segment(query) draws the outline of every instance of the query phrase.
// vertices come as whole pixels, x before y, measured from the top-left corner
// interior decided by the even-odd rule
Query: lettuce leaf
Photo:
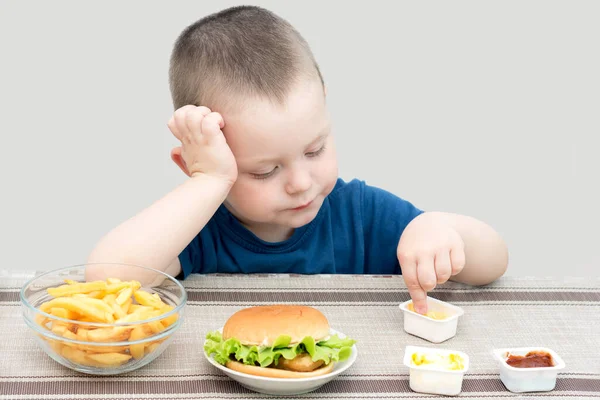
[[[337,334],[330,337],[326,340],[315,342],[312,337],[306,337],[300,342],[290,346],[291,336],[280,335],[271,346],[249,346],[243,345],[235,338],[224,340],[219,331],[208,332],[204,345],[204,350],[208,356],[214,355],[214,360],[224,366],[232,354],[237,361],[250,365],[258,365],[266,367],[272,364],[277,365],[280,357],[290,360],[302,353],[308,353],[314,362],[322,359],[327,366],[330,362],[345,361],[352,353],[351,347],[356,341],[349,338],[340,338]]]

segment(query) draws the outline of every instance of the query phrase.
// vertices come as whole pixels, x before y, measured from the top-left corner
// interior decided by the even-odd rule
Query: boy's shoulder
[[[368,214],[380,212],[386,212],[395,213],[402,216],[408,215],[414,217],[423,211],[414,206],[411,202],[387,190],[366,183],[366,181],[354,178],[348,182],[339,177],[329,197],[329,203],[332,208],[347,208],[355,210],[359,209]]]
[[[341,195],[346,194],[353,191],[360,190],[362,185],[364,185],[364,181],[354,178],[349,181],[347,181],[340,177],[338,177],[335,185],[330,195]]]
[[[328,196],[328,200],[331,205],[344,204],[356,202],[360,202],[366,185],[364,181],[354,178],[348,181],[341,178],[338,178],[334,188]]]
[[[395,198],[400,201],[400,197],[384,189],[367,184],[365,180],[354,178],[348,181],[347,181],[339,177],[332,191],[329,196],[331,200],[344,201],[353,198],[361,200],[367,197],[371,196]]]

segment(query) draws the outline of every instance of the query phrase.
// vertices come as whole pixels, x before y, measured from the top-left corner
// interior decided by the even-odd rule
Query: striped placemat
[[[408,384],[408,370],[402,363],[405,345],[425,345],[464,351],[469,355],[471,366],[464,379],[461,397],[477,399],[514,398],[600,398],[600,278],[525,278],[505,277],[489,286],[476,288],[450,282],[437,288],[430,296],[458,305],[465,310],[455,337],[437,346],[403,332],[403,318],[397,304],[409,298],[401,276],[360,276],[338,275],[309,276],[287,275],[217,275],[191,276],[184,282],[189,300],[185,312],[185,321],[170,347],[156,361],[141,369],[121,376],[99,377],[76,373],[59,365],[38,349],[21,318],[18,291],[28,276],[9,276],[0,283],[0,383],[0,399],[180,399],[279,398],[251,392],[225,376],[206,361],[201,351],[205,333],[221,327],[229,316],[240,308],[266,303],[301,303],[317,307],[328,317],[331,327],[356,339],[359,356],[355,364],[337,379],[309,394],[280,398],[293,399],[354,399],[371,398],[392,399],[437,398],[412,392]],[[567,366],[559,375],[556,388],[551,392],[516,395],[506,390],[499,378],[497,365],[491,354],[493,348],[539,346],[553,348],[564,360]]]

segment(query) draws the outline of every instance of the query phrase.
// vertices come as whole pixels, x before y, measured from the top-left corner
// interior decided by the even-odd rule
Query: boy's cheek
[[[237,181],[232,188],[227,199],[238,209],[243,210],[250,210],[254,212],[258,208],[265,208],[271,202],[274,197],[268,185],[265,185],[264,182],[253,179],[257,182],[248,181],[253,178],[242,178]]]
[[[331,192],[335,186],[339,173],[338,164],[336,158],[334,154],[332,157],[328,159],[326,163],[321,170],[324,172],[324,178],[327,183],[326,186],[328,192]]]
[[[326,178],[326,182],[324,186],[324,190],[322,192],[326,195],[330,194],[333,190],[337,182],[338,175],[338,171],[337,167],[335,168],[330,168],[328,171]]]
[[[243,176],[239,178],[233,186],[230,191],[230,195],[238,199],[244,199],[247,201],[254,199],[258,195],[268,189],[265,185],[261,185],[262,181],[252,178]]]

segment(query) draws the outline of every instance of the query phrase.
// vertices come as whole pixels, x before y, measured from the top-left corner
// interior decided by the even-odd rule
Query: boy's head
[[[297,31],[286,21],[268,10],[253,6],[240,6],[226,9],[203,18],[189,26],[181,33],[176,42],[172,53],[170,67],[170,86],[175,110],[189,104],[206,106],[214,110],[223,110],[244,106],[250,101],[257,98],[266,98],[283,105],[294,82],[301,79],[322,79],[318,66],[307,43]]]
[[[273,232],[275,227],[293,228],[305,225],[315,217],[324,199],[332,190],[337,178],[337,164],[329,117],[326,106],[323,79],[308,45],[298,32],[286,21],[269,11],[258,7],[244,6],[227,9],[202,19],[184,29],[175,44],[171,59],[170,84],[175,109],[189,104],[205,106],[222,114],[225,121],[224,134],[238,164],[238,178],[226,201],[227,208],[254,232]],[[308,203],[307,207],[295,209]]]

